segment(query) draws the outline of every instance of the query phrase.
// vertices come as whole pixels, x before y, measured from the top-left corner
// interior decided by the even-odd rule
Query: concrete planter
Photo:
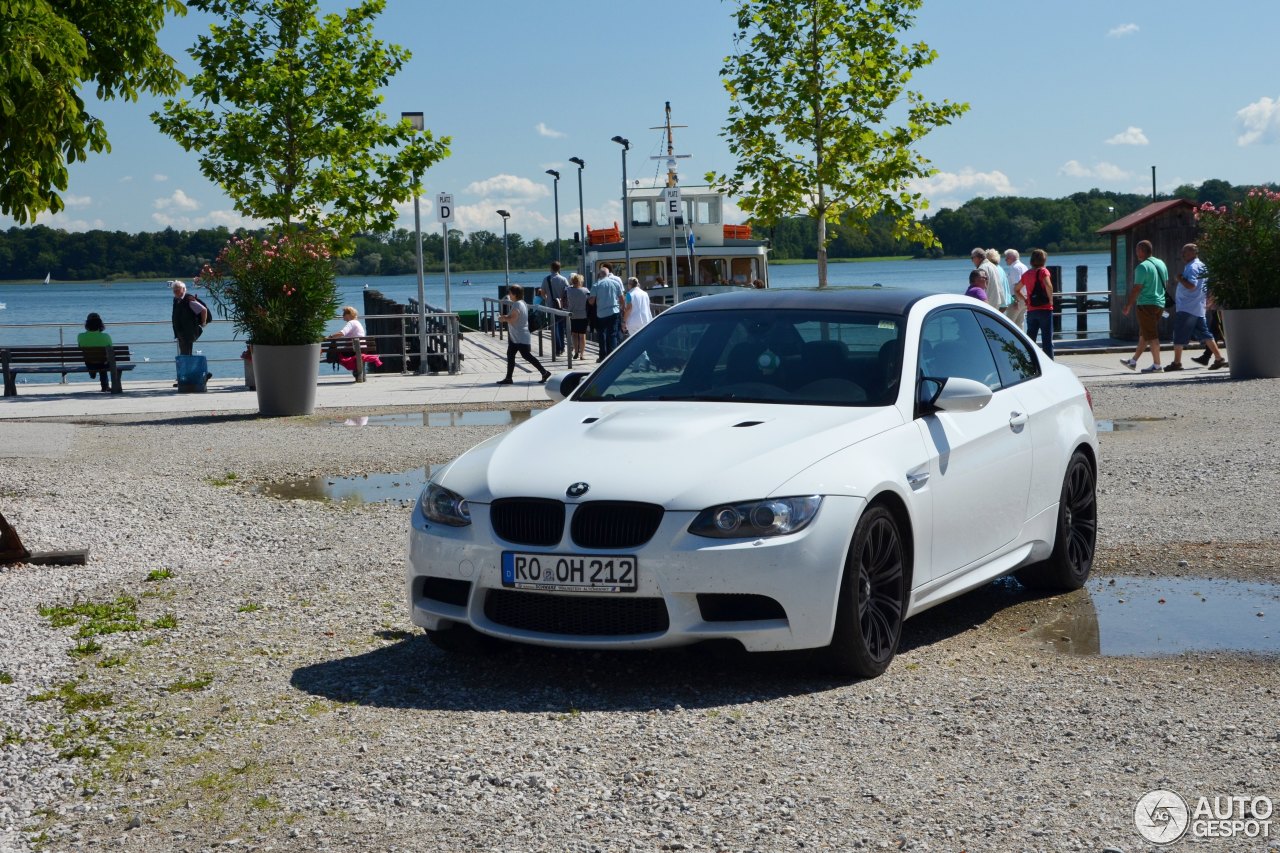
[[[1233,379],[1280,378],[1280,308],[1223,310],[1230,373]]]
[[[320,358],[320,343],[303,345],[277,346],[253,345],[253,369],[260,414],[269,417],[282,417],[313,414],[314,410]]]

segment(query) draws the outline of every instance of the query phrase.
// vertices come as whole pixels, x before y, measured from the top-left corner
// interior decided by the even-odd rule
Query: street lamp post
[[[620,136],[615,136],[610,140],[622,146],[622,204],[623,224],[626,230],[626,236],[624,240],[624,248],[626,272],[623,279],[632,275],[629,249],[629,241],[630,229],[627,192],[627,152],[630,146],[629,140]]]
[[[504,209],[500,209],[495,212],[503,219],[504,270],[504,283],[509,290],[510,284],[509,266],[508,233],[508,220],[510,216],[510,212]]]
[[[553,177],[553,182],[555,205],[555,261],[560,262],[560,227],[558,209],[558,183],[560,179],[560,172],[549,168],[545,173]]]
[[[571,157],[568,161],[578,166],[578,187],[580,220],[579,243],[579,259],[580,273],[585,279],[586,275],[585,258],[587,239],[585,228],[585,217],[583,203],[583,170],[586,164],[580,157]]]
[[[418,177],[414,175],[414,208],[417,282],[419,350],[418,374],[426,374],[428,365],[425,355],[427,346],[426,312],[422,237],[420,223],[420,207],[419,194],[417,189]],[[424,130],[424,117],[422,112],[402,112],[402,120],[409,120],[415,132]]]

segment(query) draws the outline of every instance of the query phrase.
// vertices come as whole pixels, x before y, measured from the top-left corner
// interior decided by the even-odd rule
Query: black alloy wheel
[[[1082,588],[1090,575],[1096,548],[1097,521],[1096,478],[1088,457],[1082,452],[1076,450],[1068,464],[1061,492],[1054,547],[1048,560],[1017,571],[1017,577],[1025,584],[1033,587],[1068,591]]]
[[[906,576],[905,549],[895,516],[883,506],[873,506],[864,513],[855,531],[842,582],[835,629],[831,644],[823,653],[828,666],[841,675],[870,678],[882,674],[888,667],[898,649],[906,607]]]

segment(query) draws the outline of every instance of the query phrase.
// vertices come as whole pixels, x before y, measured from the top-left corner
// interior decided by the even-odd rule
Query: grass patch
[[[78,641],[67,653],[72,657],[78,659],[82,659],[98,653],[103,649],[102,644],[91,638],[86,638]]]
[[[145,578],[145,582],[157,582],[173,578],[172,570],[166,568],[152,570]]]
[[[168,613],[163,615],[152,622],[151,627],[158,629],[173,629],[177,627],[178,623],[176,615],[172,613]]]
[[[247,613],[253,613],[264,608],[261,604],[254,602],[247,602],[237,607],[236,612]]]
[[[45,605],[38,608],[39,614],[48,620],[52,628],[67,627],[78,625],[76,636],[83,638],[114,633],[144,630],[146,626],[137,616],[138,599],[121,594],[112,602],[78,602],[68,605]]]
[[[212,485],[216,487],[226,487],[231,485],[239,480],[239,476],[234,472],[228,472],[220,477],[209,477],[207,481]]]
[[[14,680],[13,676],[7,671],[0,671],[0,684],[13,684]]]
[[[171,693],[199,691],[204,689],[212,683],[213,677],[212,673],[200,673],[189,679],[181,679],[166,687],[167,692]]]
[[[26,742],[25,738],[16,730],[11,727],[6,726],[2,736],[0,734],[0,746],[17,745],[21,745]]]
[[[126,655],[109,655],[98,661],[97,666],[104,669],[111,668],[121,667],[127,662],[128,658]]]
[[[28,696],[28,701],[37,702],[56,700],[61,702],[65,711],[69,713],[91,710],[101,710],[114,704],[113,695],[108,692],[95,692],[79,691],[76,681],[70,681],[50,690]]]
[[[268,796],[264,794],[260,794],[250,802],[250,806],[255,809],[266,811],[274,811],[280,808],[279,804],[277,803]]]

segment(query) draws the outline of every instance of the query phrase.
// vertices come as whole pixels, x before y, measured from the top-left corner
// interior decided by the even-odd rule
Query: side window
[[[999,320],[982,314],[977,314],[978,320],[995,361],[1004,387],[1009,387],[1041,375],[1037,359],[1031,346]]]
[[[956,377],[971,379],[985,384],[993,391],[1001,389],[1001,377],[975,313],[965,308],[953,308],[939,311],[926,318],[921,333],[920,369],[923,375],[937,378]]]

